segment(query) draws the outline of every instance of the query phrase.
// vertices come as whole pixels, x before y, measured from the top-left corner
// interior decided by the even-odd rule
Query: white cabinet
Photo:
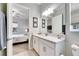
[[[39,37],[35,36],[33,36],[33,47],[40,56],[61,56],[59,55],[64,54],[64,40],[60,42],[55,43],[57,42],[52,42]]]
[[[38,37],[33,36],[33,47],[36,51],[38,54],[39,48],[39,42],[38,44],[39,40],[38,42]]]
[[[54,49],[50,47],[46,44],[40,41],[40,46],[39,50],[40,48],[40,53],[38,53],[42,56],[54,56]]]

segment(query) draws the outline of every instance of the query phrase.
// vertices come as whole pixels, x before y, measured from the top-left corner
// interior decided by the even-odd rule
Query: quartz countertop
[[[33,35],[43,39],[46,40],[56,43],[62,41],[66,39],[62,37],[59,39],[58,40],[57,36],[51,35],[40,34],[34,33]]]

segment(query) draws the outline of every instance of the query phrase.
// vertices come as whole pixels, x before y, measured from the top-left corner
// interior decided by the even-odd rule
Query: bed
[[[20,34],[16,35],[13,35],[13,43],[17,43],[27,41],[28,39],[28,35]]]

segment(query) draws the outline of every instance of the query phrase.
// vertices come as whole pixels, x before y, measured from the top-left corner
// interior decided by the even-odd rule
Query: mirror
[[[52,33],[52,18],[50,17],[48,17],[47,22],[47,31],[48,33]]]
[[[71,14],[70,27],[70,31],[74,32],[78,32],[79,30],[79,3],[72,3],[70,4],[71,10]]]
[[[53,14],[52,12],[49,16],[48,14],[47,27],[47,32],[50,33],[57,35],[61,33],[65,34],[65,26],[66,28],[65,21],[65,4],[55,4],[59,6],[53,9]],[[52,5],[52,7],[53,7],[53,6]]]
[[[33,17],[33,28],[37,28],[38,26],[38,18],[37,17]]]
[[[45,19],[42,19],[42,28],[45,28]]]

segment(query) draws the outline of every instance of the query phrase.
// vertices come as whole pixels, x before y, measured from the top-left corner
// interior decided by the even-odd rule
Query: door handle
[[[46,52],[46,47],[43,47],[43,51]]]

